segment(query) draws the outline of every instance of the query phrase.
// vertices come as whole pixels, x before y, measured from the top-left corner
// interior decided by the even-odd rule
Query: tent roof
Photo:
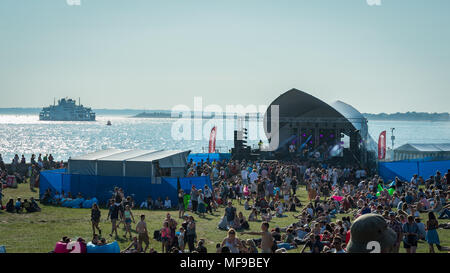
[[[130,150],[108,149],[91,153],[74,158],[72,158],[68,161],[78,160],[76,161],[116,161],[139,162],[148,162],[159,161],[161,167],[182,167],[186,166],[187,162],[187,157],[191,151],[173,150]]]
[[[94,152],[79,156],[71,158],[70,160],[97,160],[101,158],[124,152],[128,150],[112,149],[108,149],[106,150],[102,150]]]
[[[158,160],[172,156],[179,154],[188,153],[191,151],[173,150],[161,150],[159,151],[153,151],[153,152],[142,155],[132,158],[127,159],[126,161],[141,162],[149,162]]]
[[[409,143],[401,146],[396,149],[395,150],[395,151],[404,152],[450,152],[450,143],[434,144],[417,144]]]
[[[367,130],[367,125],[366,120],[362,114],[353,107],[341,101],[337,101],[331,104],[328,104],[317,98],[305,92],[295,89],[291,89],[278,97],[271,103],[265,114],[264,126],[267,132],[268,125],[270,124],[271,114],[269,110],[272,105],[279,105],[279,115],[281,123],[283,118],[292,119],[299,121],[301,120],[310,121],[314,119],[325,119],[331,122],[336,121],[343,122],[347,128],[363,131],[361,135],[365,137]]]
[[[280,105],[279,112],[280,117],[310,117],[333,118],[342,118],[343,116],[336,110],[332,107],[326,103],[315,97],[305,92],[298,90],[294,88],[284,93],[274,100],[270,105]]]
[[[153,153],[156,151],[154,150],[142,150],[139,149],[135,150],[128,150],[110,155],[110,156],[103,157],[98,159],[98,161],[123,161],[140,156],[151,153]]]

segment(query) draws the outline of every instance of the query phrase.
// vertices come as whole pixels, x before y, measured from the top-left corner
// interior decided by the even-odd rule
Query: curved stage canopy
[[[330,138],[338,139],[341,133],[358,140],[358,142],[365,143],[365,149],[375,151],[377,146],[368,133],[367,119],[357,110],[344,102],[338,101],[328,104],[317,98],[305,92],[295,89],[291,89],[278,97],[272,102],[266,111],[264,118],[264,127],[267,138],[271,141],[273,134],[279,132],[279,148],[286,146],[296,136],[300,137],[301,144],[309,134],[314,136],[310,143],[317,146],[325,135],[321,132],[327,132]],[[274,109],[270,107],[279,105],[279,125],[272,129],[271,124],[272,120],[271,116]],[[308,134],[303,132],[309,131]]]

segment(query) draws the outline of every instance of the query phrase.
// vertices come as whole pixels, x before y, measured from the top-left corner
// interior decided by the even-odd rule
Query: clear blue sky
[[[204,104],[268,104],[280,94],[294,87],[308,92],[328,102],[339,99],[352,105],[362,112],[432,111],[447,112],[450,108],[450,0],[382,0],[382,6],[369,6],[365,0],[181,0],[81,0],[81,6],[69,6],[65,0],[0,0],[0,107],[40,107],[53,103],[53,97],[81,97],[82,103],[97,108],[169,109],[178,103],[193,107],[193,96],[202,96]]]

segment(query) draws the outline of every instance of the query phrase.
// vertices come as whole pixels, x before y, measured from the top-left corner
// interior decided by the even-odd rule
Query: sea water
[[[32,154],[52,154],[56,160],[66,160],[70,157],[107,148],[129,149],[170,150],[191,150],[191,152],[207,152],[210,129],[205,127],[208,120],[203,120],[202,139],[194,139],[194,125],[191,126],[191,139],[178,140],[173,135],[172,130],[177,120],[166,118],[131,118],[127,116],[111,115],[97,116],[97,121],[89,122],[39,121],[38,115],[24,115],[2,114],[0,118],[0,153],[6,163],[10,162],[16,153],[20,156],[24,154],[28,162]],[[395,142],[395,147],[408,143],[450,143],[450,122],[400,121],[389,121],[369,120],[369,132],[375,141],[383,130],[387,130],[387,145],[391,148],[391,132],[390,128],[394,128]],[[220,152],[228,152],[233,146],[232,132],[225,132],[227,127],[225,123],[218,126],[216,146]],[[266,142],[262,127],[262,121],[250,121],[246,126],[258,129],[258,134],[254,134],[247,143],[256,148],[260,138]],[[109,119],[113,126],[105,125]],[[226,134],[228,134],[228,139],[224,139]]]

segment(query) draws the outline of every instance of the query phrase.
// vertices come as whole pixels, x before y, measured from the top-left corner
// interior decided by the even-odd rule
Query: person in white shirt
[[[337,185],[338,178],[338,174],[336,169],[332,169],[334,170],[331,173],[331,175],[332,185],[335,186]]]
[[[171,201],[167,195],[165,202],[164,200],[164,207],[165,209],[169,209],[173,206],[171,206]]]
[[[242,169],[241,173],[242,181],[244,185],[248,184],[248,177],[249,173],[248,173],[247,169],[243,168],[245,169]]]
[[[257,174],[256,169],[252,169],[254,170],[250,173],[249,177],[250,179],[250,183],[251,183],[255,182],[258,178],[258,172]]]
[[[411,181],[411,186],[415,188],[417,187],[417,174],[414,174],[413,177],[412,176],[410,183]]]

